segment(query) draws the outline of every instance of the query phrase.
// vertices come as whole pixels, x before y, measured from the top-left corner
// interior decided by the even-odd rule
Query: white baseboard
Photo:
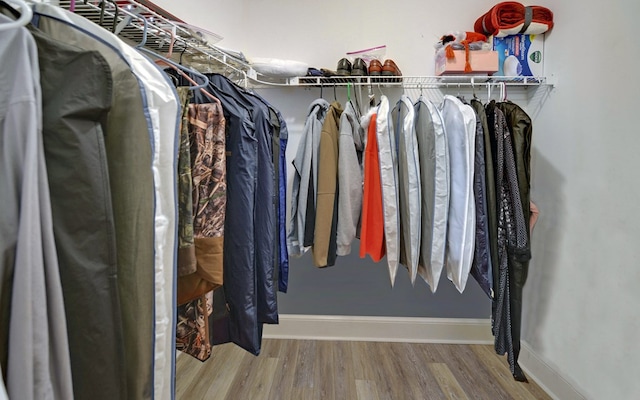
[[[264,325],[263,338],[287,339],[328,340],[361,341],[400,342],[423,343],[480,344],[493,344],[489,319],[422,318],[396,317],[331,316],[321,315],[280,315],[280,325]]]
[[[549,362],[534,352],[530,345],[524,341],[521,341],[521,351],[519,357],[519,364],[528,376],[538,383],[554,400],[583,400],[587,398],[577,390],[576,387],[563,377],[561,373],[551,366]]]

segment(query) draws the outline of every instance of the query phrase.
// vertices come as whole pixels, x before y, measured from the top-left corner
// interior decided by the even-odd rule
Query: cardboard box
[[[498,70],[498,52],[482,50],[470,51],[469,61],[473,72],[467,73],[464,72],[466,60],[464,50],[454,50],[455,57],[452,59],[447,59],[443,48],[436,52],[435,63],[435,73],[437,76],[444,75],[458,75],[462,74],[479,75],[490,75]]]
[[[498,52],[499,62],[498,67],[498,71],[494,76],[544,76],[544,69],[543,65],[544,57],[544,34],[538,35],[527,35],[519,34],[499,38],[493,37],[493,49]]]

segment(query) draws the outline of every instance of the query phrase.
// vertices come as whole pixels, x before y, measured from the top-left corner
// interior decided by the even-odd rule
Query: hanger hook
[[[207,76],[193,69],[188,68],[156,53],[152,50],[148,49],[144,47],[137,47],[137,50],[147,53],[173,67],[185,72],[190,73],[204,81],[204,83],[199,85],[189,87],[191,90],[202,89],[206,88],[209,84],[209,80]]]
[[[147,40],[147,36],[148,24],[147,19],[143,17],[141,17],[143,21],[144,26],[143,31],[143,35],[142,42],[136,45],[136,48],[140,48],[146,45]]]
[[[0,23],[0,31],[16,28],[27,25],[31,21],[33,13],[31,8],[25,1],[19,0],[14,0],[13,3],[17,4],[20,8],[21,15],[15,21],[7,22]]]

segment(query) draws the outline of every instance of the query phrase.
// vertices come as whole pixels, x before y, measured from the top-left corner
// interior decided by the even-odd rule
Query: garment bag
[[[445,261],[445,255],[449,209],[449,192],[450,188],[448,143],[444,124],[440,110],[428,100],[421,96],[415,104],[415,121],[420,161],[422,199],[420,260],[418,268],[418,273],[429,285],[432,292],[436,292]]]
[[[442,113],[446,129],[450,159],[450,175],[451,179],[447,242],[447,276],[461,293],[465,288],[471,266],[474,247],[475,213],[473,194],[473,154],[475,134],[475,115],[472,109],[454,96],[445,95],[442,107]]]

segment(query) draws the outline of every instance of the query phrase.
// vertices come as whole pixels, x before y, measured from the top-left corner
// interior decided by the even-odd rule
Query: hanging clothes
[[[412,102],[406,95],[402,95],[396,106],[391,112],[394,129],[396,133],[398,158],[398,197],[400,221],[400,263],[408,268],[411,283],[415,285],[419,261],[421,238],[421,207],[422,203],[421,192],[421,185],[420,164],[415,126],[415,112]]]
[[[279,262],[278,267],[278,291],[286,293],[288,289],[289,263],[289,258],[287,240],[287,223],[286,219],[287,191],[288,180],[287,175],[287,170],[286,153],[288,142],[288,130],[286,122],[280,111],[271,106],[270,107],[276,114],[278,118],[279,128],[279,139],[278,172],[279,176],[278,183],[278,230],[279,234],[278,247]]]
[[[313,232],[315,224],[315,196],[317,192],[318,152],[322,127],[325,118],[330,105],[325,99],[317,99],[310,104],[302,135],[293,163],[295,174],[293,178],[291,216],[287,241],[290,256],[302,256],[311,244],[305,243],[305,235],[309,229]]]
[[[475,140],[474,163],[473,192],[475,200],[475,207],[476,223],[474,257],[470,273],[478,283],[481,288],[489,298],[493,298],[493,269],[490,248],[489,227],[486,190],[485,147],[485,132],[482,120],[486,126],[486,114],[481,119],[480,114],[485,114],[484,108],[473,108],[476,115]]]
[[[445,262],[445,256],[449,207],[449,189],[450,185],[448,144],[443,118],[437,107],[428,100],[421,96],[415,104],[415,122],[420,162],[422,200],[421,215],[421,234],[420,257],[418,268],[418,274],[427,282],[433,294],[436,291]]]
[[[475,209],[473,195],[473,154],[475,134],[475,114],[473,110],[455,97],[445,94],[442,109],[443,120],[446,128],[450,160],[450,175],[451,179],[447,242],[447,276],[461,293],[465,288],[472,262],[474,246],[475,216]]]
[[[399,259],[399,234],[400,224],[398,212],[398,187],[397,146],[393,127],[390,115],[389,102],[386,96],[382,96],[377,112],[376,123],[377,137],[379,149],[380,174],[382,190],[384,219],[384,228],[386,247],[386,253],[391,285],[394,285],[398,267]]]
[[[337,222],[338,210],[337,203],[338,195],[337,191],[339,122],[343,111],[342,106],[337,102],[333,102],[330,106],[323,124],[320,140],[318,167],[318,187],[317,192],[314,239],[312,248],[314,263],[317,267],[335,266],[337,247]]]
[[[278,290],[286,292],[288,283],[288,252],[286,240],[287,231],[286,220],[286,189],[287,185],[286,162],[286,151],[288,139],[288,131],[286,122],[281,113],[260,95],[252,91],[244,89],[230,81],[221,74],[206,74],[213,84],[221,88],[226,88],[229,92],[234,93],[239,97],[245,98],[253,107],[258,107],[263,114],[263,118],[268,124],[268,131],[272,139],[271,146],[262,147],[271,150],[273,166],[265,164],[265,171],[273,171],[273,194],[274,209],[263,209],[277,216],[268,218],[274,220],[276,234],[273,247],[274,251],[274,269],[272,275],[278,286]],[[271,323],[277,320],[277,315],[271,311],[272,316],[265,318],[264,322]],[[268,244],[269,238],[257,232],[257,237]],[[265,163],[269,155],[265,153],[261,159]],[[268,184],[269,179],[263,181]],[[275,305],[275,300],[270,303]]]
[[[178,306],[177,311],[178,318],[177,319],[176,350],[181,351],[192,356],[201,361],[205,361],[211,356],[212,348],[210,335],[211,323],[210,318],[213,312],[213,290],[193,300]]]
[[[257,183],[255,195],[256,202],[260,202],[261,206],[254,209],[254,233],[256,273],[257,303],[258,321],[262,323],[278,324],[277,297],[277,269],[276,244],[278,235],[277,228],[276,203],[277,196],[276,174],[277,164],[274,164],[274,132],[274,126],[268,106],[258,97],[250,93],[243,91],[224,76],[217,74],[207,74],[215,93],[223,92],[232,97],[245,106],[249,112],[256,131],[258,151],[257,168]]]
[[[495,339],[495,349],[498,354],[507,354],[511,372],[517,380],[527,380],[517,362],[519,351],[519,333],[520,326],[513,325],[520,322],[516,314],[521,310],[514,309],[512,299],[518,278],[518,271],[530,258],[530,252],[528,246],[528,224],[524,217],[518,184],[518,173],[512,145],[511,135],[503,112],[494,103],[487,106],[488,122],[493,129],[493,142],[496,165],[496,189],[498,197],[498,258],[496,263],[499,269],[498,284],[493,305],[493,332]]]
[[[340,131],[338,147],[338,190],[339,194],[338,199],[337,238],[337,256],[344,256],[350,254],[352,241],[359,235],[360,218],[362,213],[363,179],[362,163],[364,148],[363,130],[360,124],[358,113],[352,102],[348,101],[340,119]]]
[[[37,48],[34,40],[25,27],[0,31],[0,57],[3,61],[0,77],[0,86],[3,94],[0,98],[0,139],[2,155],[0,159],[0,221],[0,277],[0,313],[2,320],[0,327],[0,365],[7,378],[7,391],[10,399],[73,399],[73,391],[66,322],[59,268],[54,239],[51,206],[42,139],[42,103]],[[4,15],[0,15],[0,24],[13,21]]]
[[[484,188],[487,207],[487,216],[489,257],[491,264],[491,284],[492,292],[490,296],[493,300],[495,297],[495,289],[498,285],[497,279],[499,272],[496,264],[498,256],[497,243],[497,213],[494,159],[494,150],[492,144],[493,127],[487,121],[487,114],[484,106],[478,99],[473,99],[471,103],[482,126],[483,132],[484,148],[485,184]]]
[[[384,215],[382,195],[381,172],[379,158],[379,152],[377,136],[377,128],[376,123],[377,119],[376,108],[372,108],[361,120],[361,125],[364,131],[367,131],[367,138],[365,146],[364,172],[363,175],[363,198],[361,232],[360,245],[360,257],[364,259],[368,253],[374,262],[378,262],[384,257],[386,249],[384,231]]]
[[[97,390],[104,398],[125,396],[125,376],[120,366],[124,364],[123,332],[117,283],[117,258],[115,229],[104,138],[106,121],[112,105],[112,76],[108,63],[98,52],[81,50],[50,38],[32,27],[31,32],[38,45],[41,85],[43,100],[43,140],[50,188],[54,231],[64,298],[69,341],[74,393],[76,399],[87,398]]]
[[[125,362],[122,367],[125,371],[127,396],[145,398],[143,394],[152,392],[152,368],[153,346],[142,346],[153,334],[153,194],[152,175],[149,167],[152,162],[149,138],[152,133],[145,117],[142,89],[131,69],[116,50],[67,24],[52,17],[39,14],[40,8],[36,7],[34,13],[37,18],[37,26],[51,37],[83,49],[99,51],[109,63],[115,85],[111,111],[108,118],[105,139],[116,234],[118,287],[120,296]],[[60,13],[53,8],[52,13]],[[132,247],[135,242],[137,251]],[[80,398],[85,394],[77,393]]]
[[[223,255],[225,212],[227,199],[225,141],[225,121],[219,101],[214,103],[188,105],[188,122],[192,183],[192,207],[195,211],[193,215],[193,232],[196,262],[196,272],[182,276],[178,279],[177,294],[177,304],[183,304],[199,297],[223,285]]]
[[[526,377],[520,368],[517,362],[520,350],[520,344],[522,309],[522,291],[528,275],[529,260],[531,256],[529,223],[531,214],[530,204],[530,158],[532,131],[532,123],[530,118],[523,109],[514,103],[508,101],[499,103],[496,106],[502,111],[512,136],[512,145],[515,162],[515,168],[517,175],[518,192],[520,199],[520,207],[527,228],[525,230],[526,242],[521,250],[509,265],[510,282],[511,326],[513,342],[514,364],[512,371],[516,380],[526,381]]]
[[[262,327],[258,320],[257,275],[256,266],[256,249],[254,239],[255,226],[254,211],[256,207],[256,195],[258,176],[258,139],[255,125],[251,118],[250,110],[234,97],[210,84],[206,89],[219,99],[222,104],[226,124],[227,204],[224,231],[225,231],[223,272],[224,276],[224,290],[229,309],[228,317],[225,325],[219,323],[212,327],[217,334],[212,342],[213,345],[231,341],[246,350],[256,355],[260,353],[261,333]],[[196,92],[194,102],[205,103],[211,101]]]
[[[178,87],[177,89],[180,99],[181,113],[178,161],[178,180],[177,184],[178,192],[178,249],[177,272],[179,278],[196,272],[197,268],[196,253],[194,240],[193,221],[194,212],[193,203],[193,182],[191,166],[191,144],[189,136],[189,106],[192,94],[190,89],[186,87]]]
[[[121,59],[135,76],[135,82],[126,88],[138,87],[141,91],[142,113],[145,128],[133,134],[128,130],[108,138],[107,151],[118,242],[119,269],[118,274],[120,293],[123,303],[123,318],[125,334],[125,352],[127,358],[127,386],[131,396],[141,398],[155,397],[166,398],[174,391],[172,375],[175,353],[174,287],[176,220],[175,196],[178,113],[177,94],[168,80],[153,63],[112,34],[80,16],[51,5],[39,3],[34,5],[35,22],[50,35],[83,48],[96,48],[107,59]],[[142,247],[140,232],[144,232],[145,221],[141,219],[143,211],[138,206],[146,203],[151,210],[150,247]],[[150,196],[141,202],[132,200],[146,191],[144,182],[150,186]],[[149,353],[139,345],[148,342],[148,337],[155,337]],[[119,120],[137,118],[130,109],[123,115],[118,115]],[[138,263],[136,259],[150,257],[150,268],[141,268],[147,260]],[[150,162],[145,163],[141,153],[149,149]],[[132,136],[138,136],[139,146],[132,143]],[[142,179],[137,174],[144,175],[148,170],[150,177]],[[139,192],[133,195],[132,184]],[[121,261],[125,269],[120,272]],[[152,333],[146,332],[148,326]]]

